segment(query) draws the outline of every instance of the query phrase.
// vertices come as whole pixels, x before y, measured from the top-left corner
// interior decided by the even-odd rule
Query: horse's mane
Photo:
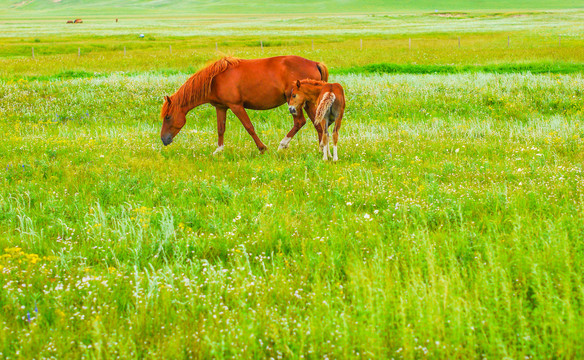
[[[236,66],[241,62],[241,59],[232,57],[224,57],[198,71],[187,80],[176,92],[172,97],[174,101],[178,101],[181,106],[186,106],[195,102],[201,101],[210,94],[213,77],[225,71],[231,67]]]

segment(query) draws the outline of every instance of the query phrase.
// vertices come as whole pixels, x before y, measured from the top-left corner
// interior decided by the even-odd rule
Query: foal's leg
[[[333,131],[333,161],[337,161],[338,159],[337,149],[338,137],[338,132],[341,126],[342,115],[340,115],[335,121],[335,127]]]
[[[328,119],[324,118],[323,118],[321,122],[321,127],[325,129],[322,136],[321,147],[323,154],[323,159],[324,161],[328,160],[327,154],[328,156],[329,152],[329,142],[328,123]]]
[[[311,103],[307,102],[306,102],[304,107],[306,112],[308,116],[311,120],[317,132],[319,144],[320,145],[322,141],[323,131],[323,127],[322,127],[320,122],[316,117],[316,110],[317,106]],[[322,150],[322,147],[319,148]]]
[[[214,151],[213,155],[217,154],[224,150],[224,135],[226,123],[226,114],[227,108],[224,108],[216,107],[217,120],[218,140],[218,146],[216,150]]]
[[[301,109],[296,116],[293,117],[294,121],[294,123],[293,127],[286,136],[280,143],[278,150],[288,148],[290,142],[295,134],[306,124],[306,120],[302,111]]]
[[[262,143],[262,142],[257,135],[254,127],[250,120],[250,119],[242,105],[233,105],[229,107],[232,111],[239,119],[247,131],[252,137],[261,153],[265,152],[267,149],[266,145]]]

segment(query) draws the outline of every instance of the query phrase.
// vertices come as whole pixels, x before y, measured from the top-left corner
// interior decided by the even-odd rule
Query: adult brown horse
[[[218,146],[214,154],[223,150],[226,115],[228,108],[234,113],[254,140],[259,150],[263,153],[267,148],[258,137],[245,109],[266,110],[280,106],[288,101],[293,84],[299,79],[311,79],[328,81],[328,68],[322,63],[316,62],[296,56],[280,56],[268,58],[249,60],[227,57],[223,58],[202,69],[193,75],[171,96],[166,96],[161,112],[162,123],[161,138],[164,145],[169,145],[186,122],[186,114],[195,107],[208,103],[216,107],[218,136]],[[292,138],[306,123],[303,113],[299,111],[294,117],[294,125],[287,135],[280,143],[279,149],[287,148]],[[316,128],[320,142],[322,135],[321,125],[314,122],[316,107],[308,104],[305,109]]]

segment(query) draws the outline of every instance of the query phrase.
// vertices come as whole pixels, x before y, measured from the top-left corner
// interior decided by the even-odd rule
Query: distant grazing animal
[[[68,20],[66,23],[70,24],[68,23],[74,23],[74,20]]]
[[[82,19],[76,19],[75,18],[74,23],[83,23]]]
[[[331,158],[329,140],[329,126],[334,123],[333,138],[333,161],[338,161],[337,149],[338,135],[345,107],[345,100],[344,91],[341,85],[337,83],[328,83],[321,81],[307,79],[302,80],[297,80],[292,89],[288,103],[290,113],[295,115],[300,107],[307,103],[317,107],[315,123],[319,123],[324,130],[320,145],[323,152],[323,160],[327,160],[327,155]]]
[[[228,108],[236,115],[253,139],[261,153],[268,149],[258,137],[245,109],[266,110],[274,108],[286,103],[295,80],[301,78],[328,80],[328,69],[324,64],[295,56],[280,56],[268,58],[247,60],[230,57],[225,57],[202,69],[193,75],[171,96],[166,96],[160,115],[163,121],[160,138],[165,146],[170,144],[186,122],[186,114],[194,108],[202,104],[209,103],[215,107],[217,116],[218,146],[214,154],[221,152],[224,148],[224,135]],[[301,109],[294,116],[294,125],[287,135],[280,143],[280,148],[287,148],[292,138],[306,122]],[[316,107],[307,105],[305,110],[315,126],[320,140],[322,136],[322,130],[319,123],[314,122]]]

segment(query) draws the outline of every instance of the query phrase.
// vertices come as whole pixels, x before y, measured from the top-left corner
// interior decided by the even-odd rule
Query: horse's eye
[[[164,118],[165,122],[166,121],[170,120],[170,115],[166,115]]]
[[[296,94],[293,94],[292,97],[295,98],[296,96]]]

